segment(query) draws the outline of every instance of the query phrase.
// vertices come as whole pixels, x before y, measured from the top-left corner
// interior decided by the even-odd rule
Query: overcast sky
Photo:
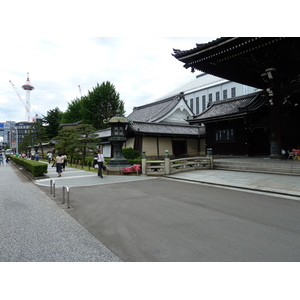
[[[53,1],[47,5],[38,0],[18,1],[20,0],[2,2],[0,25],[1,30],[0,73],[0,122],[26,120],[26,111],[18,96],[8,80],[12,81],[25,102],[27,93],[20,87],[25,83],[28,71],[31,83],[35,87],[30,97],[32,115],[47,115],[47,111],[57,107],[64,112],[71,101],[80,96],[79,85],[84,96],[98,84],[108,81],[114,85],[125,105],[126,115],[130,114],[133,107],[152,102],[194,79],[197,73],[192,73],[183,67],[183,64],[172,56],[173,48],[187,50],[196,47],[196,43],[205,43],[223,36],[258,36],[257,32],[253,32],[254,25],[250,24],[251,32],[246,26],[250,22],[244,22],[248,15],[255,15],[255,23],[258,27],[260,36],[266,26],[259,26],[260,20],[265,25],[265,16],[264,9],[256,10],[256,0],[247,10],[247,16],[243,13],[242,9],[226,12],[235,1],[216,1],[209,3],[187,0],[179,4],[169,0],[146,3],[135,0],[122,1],[117,0],[113,1],[88,0],[84,1]],[[273,23],[271,35],[283,36],[283,26],[277,28]]]
[[[25,121],[26,111],[21,101],[9,81],[13,83],[22,99],[26,102],[26,92],[20,87],[25,83],[28,71],[31,83],[35,88],[30,94],[31,114],[46,115],[48,111],[57,107],[64,112],[71,101],[80,96],[79,86],[80,84],[82,95],[86,95],[98,84],[108,80],[114,85],[121,98],[125,103],[126,114],[131,113],[133,107],[145,104],[154,101],[187,82],[194,79],[197,74],[191,72],[183,67],[183,64],[172,56],[173,48],[187,50],[196,47],[196,43],[206,43],[217,37],[179,37],[167,38],[141,37],[137,38],[131,37],[97,37],[93,38],[75,37],[41,38],[30,38],[26,37],[3,41],[2,54],[0,61],[0,103],[1,107],[0,114],[0,121],[4,122],[9,120],[18,121]]]

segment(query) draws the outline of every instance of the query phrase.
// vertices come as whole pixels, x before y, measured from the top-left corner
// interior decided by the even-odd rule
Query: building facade
[[[227,99],[245,95],[256,91],[255,88],[227,80],[208,74],[200,74],[192,81],[176,89],[154,102],[134,108],[132,112],[127,116],[130,122],[126,129],[126,135],[128,138],[123,147],[130,147],[141,152],[146,151],[147,157],[155,159],[164,157],[166,149],[171,157],[177,157],[206,155],[206,151],[207,145],[205,137],[207,133],[205,126],[201,126],[201,123],[189,124],[187,121],[193,118],[194,115],[200,114],[205,111],[214,103],[221,102]],[[101,144],[103,151],[105,157],[111,157],[113,150],[109,142],[110,134],[110,129],[98,131],[99,136],[102,140]]]
[[[287,150],[297,148],[300,144],[300,128],[299,121],[300,111],[299,112],[300,103],[300,38],[282,37],[230,37],[228,38],[220,38],[205,44],[196,44],[195,48],[188,50],[174,50],[174,57],[184,63],[184,68],[191,68],[191,71],[197,70],[244,84],[255,87],[261,90],[265,97],[265,106],[269,108],[265,112],[269,127],[269,133],[267,137],[270,158],[282,158],[282,149]],[[215,121],[217,122],[219,117],[216,116]],[[203,119],[198,121],[203,123]]]
[[[193,115],[184,97],[183,93],[148,104],[134,108],[132,112],[127,118],[130,121],[126,128],[126,134],[127,140],[122,147],[128,148],[130,147],[140,152],[145,151],[148,158],[154,159],[163,158],[167,149],[171,158],[175,157],[196,156],[200,154],[205,154],[205,141],[204,136],[205,132],[204,127],[189,125],[185,120]],[[109,129],[101,130],[97,133],[101,139],[101,144],[103,151],[105,157],[110,157],[113,153],[112,146],[109,141],[111,134]]]
[[[197,115],[203,112],[210,106],[212,102],[229,99],[253,93],[258,91],[257,88],[246,85],[211,75],[212,74],[203,73],[196,76],[194,80],[188,83],[169,93],[161,99],[164,99],[170,97],[183,92],[185,99],[193,114]]]

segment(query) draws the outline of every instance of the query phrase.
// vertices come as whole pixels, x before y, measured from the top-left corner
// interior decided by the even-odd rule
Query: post
[[[169,175],[170,173],[170,164],[169,151],[167,150],[165,150],[165,175]]]
[[[70,191],[69,187],[63,186],[63,200],[62,204],[65,204],[65,189],[67,192],[67,205],[69,210],[70,206]]]
[[[51,179],[50,182],[50,192],[51,196],[53,191],[53,195],[55,198],[55,181]]]
[[[53,181],[53,197],[55,197],[55,181]]]
[[[146,166],[147,162],[146,157],[146,151],[142,151],[142,175],[147,175],[146,172]]]

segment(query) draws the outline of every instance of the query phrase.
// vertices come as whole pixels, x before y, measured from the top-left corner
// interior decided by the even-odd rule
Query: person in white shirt
[[[98,164],[98,176],[101,176],[99,177],[103,178],[102,171],[103,166],[104,162],[104,157],[101,150],[98,151],[98,156],[97,160]]]
[[[62,154],[60,152],[56,158],[56,172],[58,173],[58,177],[61,177],[62,169],[62,165],[64,161],[64,158]]]
[[[48,163],[50,164],[52,160],[52,153],[50,152],[47,153],[48,159]]]

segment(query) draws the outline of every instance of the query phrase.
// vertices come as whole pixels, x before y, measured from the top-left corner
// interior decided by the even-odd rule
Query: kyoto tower
[[[27,71],[27,79],[25,85],[22,86],[22,87],[26,92],[26,105],[27,109],[26,110],[27,114],[26,115],[28,122],[32,121],[30,120],[31,116],[30,111],[30,91],[34,90],[34,88],[30,83],[29,77],[29,73]]]

